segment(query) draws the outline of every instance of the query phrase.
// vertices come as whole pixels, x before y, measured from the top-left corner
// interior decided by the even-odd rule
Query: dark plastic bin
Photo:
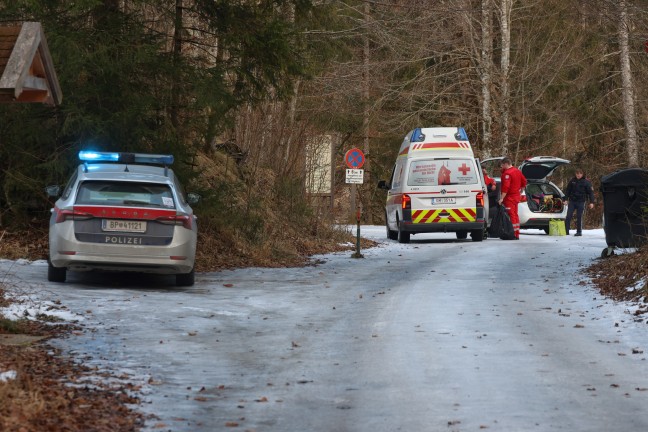
[[[608,247],[602,251],[601,257],[606,257],[614,254],[614,247],[622,248],[637,247],[648,241],[648,169],[631,168],[614,172],[601,178],[601,189],[604,207],[604,230]]]

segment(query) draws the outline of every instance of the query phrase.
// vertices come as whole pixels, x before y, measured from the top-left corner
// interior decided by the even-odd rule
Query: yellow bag
[[[551,219],[549,222],[549,235],[552,236],[565,236],[566,234],[565,220],[555,219]]]

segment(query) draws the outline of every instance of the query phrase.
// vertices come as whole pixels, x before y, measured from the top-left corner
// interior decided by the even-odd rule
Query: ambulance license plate
[[[432,198],[432,204],[455,204],[456,202],[456,198],[452,197],[453,198],[445,197],[443,198]]]
[[[147,225],[147,221],[138,221],[118,220],[102,219],[102,230],[109,232],[125,232],[142,233],[146,232]]]

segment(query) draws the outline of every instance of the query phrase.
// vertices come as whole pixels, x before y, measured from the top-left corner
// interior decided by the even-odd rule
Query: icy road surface
[[[383,227],[363,226],[362,235],[381,241],[380,247],[362,251],[364,259],[351,259],[351,252],[319,256],[320,265],[294,269],[248,269],[198,274],[195,287],[180,290],[173,285],[173,278],[71,274],[66,284],[47,283],[45,262],[0,262],[4,283],[16,291],[32,298],[33,307],[58,301],[69,308],[66,318],[84,323],[84,333],[53,342],[89,365],[111,370],[142,387],[142,411],[159,416],[146,424],[150,431],[401,431],[648,431],[648,325],[632,315],[635,306],[602,298],[579,271],[599,257],[605,243],[603,230],[586,231],[583,237],[550,237],[539,231],[523,232],[520,242],[490,239],[480,243],[455,240],[453,234],[415,235],[408,246],[386,240]]]

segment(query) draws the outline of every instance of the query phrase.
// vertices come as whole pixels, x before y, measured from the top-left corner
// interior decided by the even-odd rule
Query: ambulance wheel
[[[396,231],[391,230],[387,221],[387,215],[385,215],[385,221],[387,237],[390,240],[397,240],[398,238],[398,232]]]
[[[398,221],[398,226],[397,239],[399,243],[409,243],[410,241],[410,234],[409,232],[405,232],[402,228],[402,223]]]
[[[484,240],[484,230],[482,229],[478,229],[476,230],[472,230],[471,233],[471,237],[473,242],[480,242]]]
[[[549,227],[545,227],[547,228],[543,228],[544,231],[546,235],[549,235]]]
[[[466,239],[468,235],[468,232],[466,231],[457,231],[456,234],[456,238],[461,240],[462,239]]]

